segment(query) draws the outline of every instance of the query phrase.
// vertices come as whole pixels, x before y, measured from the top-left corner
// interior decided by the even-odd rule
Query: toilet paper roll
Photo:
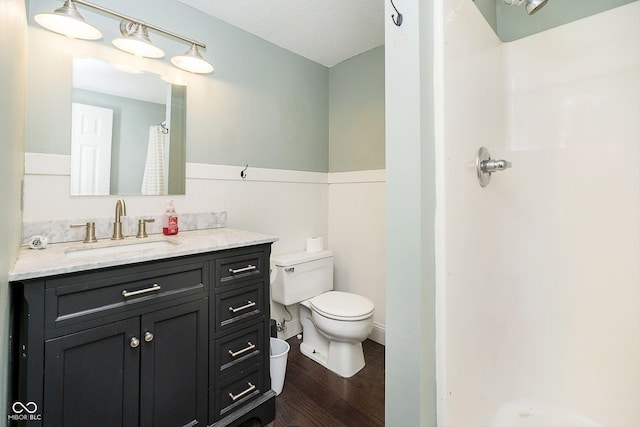
[[[321,237],[311,237],[306,239],[306,251],[309,252],[318,252],[323,250],[324,249],[323,242],[323,238]]]

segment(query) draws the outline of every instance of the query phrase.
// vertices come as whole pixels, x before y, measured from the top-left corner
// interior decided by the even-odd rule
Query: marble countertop
[[[26,247],[21,248],[16,262],[9,275],[9,281],[23,280],[74,272],[85,271],[107,267],[124,265],[153,260],[157,260],[266,243],[272,243],[278,240],[277,237],[230,228],[217,228],[182,232],[174,236],[154,235],[141,239],[131,236],[118,241],[104,239],[94,243],[75,242],[50,244],[44,249],[37,250]]]

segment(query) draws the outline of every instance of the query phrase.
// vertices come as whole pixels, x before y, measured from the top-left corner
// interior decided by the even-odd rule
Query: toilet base
[[[300,316],[303,332],[303,340],[300,346],[302,354],[337,374],[345,378],[350,378],[362,369],[365,365],[364,355],[361,342],[352,340],[348,342],[335,339],[330,339],[316,327],[311,310],[305,302],[302,302],[300,306]]]
[[[365,362],[361,343],[332,342],[325,348],[318,348],[303,341],[300,346],[301,353],[328,369],[344,378],[350,378],[358,372],[365,366]]]
[[[316,327],[312,320],[310,310],[302,304],[300,310],[301,321],[303,330],[303,340],[300,346],[302,354],[337,374],[345,378],[350,378],[362,369],[365,365],[364,355],[361,342],[345,342],[330,340],[322,334]]]

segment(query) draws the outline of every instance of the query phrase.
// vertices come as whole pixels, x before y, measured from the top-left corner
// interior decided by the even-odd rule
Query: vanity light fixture
[[[137,56],[152,58],[164,58],[164,52],[159,48],[153,45],[148,34],[148,29],[179,39],[191,45],[189,51],[184,54],[173,57],[171,61],[174,66],[183,70],[194,73],[209,73],[213,72],[213,66],[202,57],[198,48],[206,49],[206,45],[202,43],[182,36],[172,32],[111,10],[82,0],[65,0],[64,6],[51,13],[41,13],[34,16],[35,21],[48,30],[73,38],[88,40],[96,40],[102,37],[101,31],[95,27],[87,23],[77,10],[75,3],[95,9],[103,13],[115,16],[121,19],[120,30],[122,37],[113,40],[114,47]]]
[[[210,73],[214,70],[211,64],[204,60],[200,53],[196,44],[192,44],[191,48],[184,54],[175,56],[171,60],[172,64],[181,69],[195,73]]]
[[[37,23],[51,31],[64,35],[71,38],[76,38],[86,40],[97,40],[102,38],[102,32],[95,27],[87,23],[77,9],[73,1],[66,0],[63,6],[50,13],[40,13],[35,15],[34,18]]]
[[[120,30],[123,37],[114,39],[112,42],[114,46],[121,50],[136,56],[152,58],[160,58],[164,57],[164,52],[159,48],[153,45],[149,38],[146,26],[132,21],[122,20],[120,26]]]

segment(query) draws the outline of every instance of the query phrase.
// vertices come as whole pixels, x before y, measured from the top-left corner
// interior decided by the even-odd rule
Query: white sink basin
[[[65,250],[65,257],[70,258],[93,257],[107,255],[119,255],[119,254],[157,249],[170,248],[180,244],[177,239],[165,238],[166,239],[147,241],[143,240],[139,240],[112,242],[105,244],[82,244],[86,246],[69,248]]]

